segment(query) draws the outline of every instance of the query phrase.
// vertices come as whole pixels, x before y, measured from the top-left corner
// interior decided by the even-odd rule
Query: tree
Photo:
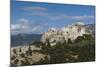
[[[68,40],[68,44],[72,43],[71,39],[69,37]]]

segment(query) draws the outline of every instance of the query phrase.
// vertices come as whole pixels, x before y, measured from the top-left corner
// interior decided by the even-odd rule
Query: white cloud
[[[37,12],[33,12],[26,15],[32,16],[35,15],[37,16],[48,17],[50,15],[48,13],[40,11],[35,11]]]
[[[37,29],[41,29],[43,27],[39,26],[36,26],[32,28],[33,33],[35,31],[37,31]]]
[[[21,7],[21,9],[28,11],[47,11],[47,9],[43,7],[35,6],[24,6],[26,7]]]
[[[62,20],[66,19],[67,21],[67,19],[72,20],[83,20],[90,19],[94,19],[94,16],[92,15],[69,15],[58,13],[59,14],[49,12],[47,11],[48,9],[44,7],[36,6],[27,6],[25,7],[21,7],[21,9],[28,11],[32,11],[29,13],[25,15],[28,16],[41,16],[47,18],[51,20]]]
[[[39,34],[43,33],[44,29],[44,27],[39,25],[34,27],[33,27],[31,31],[34,32],[39,33]]]
[[[26,19],[25,19],[24,20],[23,18],[18,20],[19,22],[23,22],[26,23],[30,21]]]
[[[72,16],[72,18],[70,17],[72,19],[79,20],[90,19],[94,19],[94,16],[90,16],[85,15],[81,16]]]
[[[51,20],[66,20],[64,19],[68,20],[66,19],[71,20],[81,20],[94,19],[96,17],[92,15],[73,15],[59,14],[54,13],[56,14],[54,14],[46,12],[40,11],[38,11],[34,12],[36,11],[33,12],[25,15],[30,16],[36,16],[34,15],[39,16],[41,16],[47,18]]]
[[[19,22],[17,24],[13,24],[11,25],[11,29],[12,31],[16,30],[29,29],[30,28],[29,21],[25,19],[20,19],[16,22]]]
[[[53,16],[48,16],[48,18],[50,18],[52,20],[61,20],[65,19],[68,20],[66,19],[73,20],[83,20],[90,19],[94,19],[94,16],[90,16],[86,15],[79,16],[75,15],[77,16],[72,15],[74,16],[62,15],[64,14],[60,15],[61,14]]]
[[[44,29],[43,30],[43,26],[46,26],[43,24],[37,24],[36,22],[36,24],[29,21],[30,20],[24,19],[19,19],[16,24],[11,24],[11,33],[14,34],[25,33],[29,34],[27,33],[38,33],[38,34],[42,33]]]
[[[11,24],[11,32],[12,34],[25,33],[29,32],[29,31],[31,28],[30,24],[29,26],[29,21],[25,19],[19,19],[16,24]]]

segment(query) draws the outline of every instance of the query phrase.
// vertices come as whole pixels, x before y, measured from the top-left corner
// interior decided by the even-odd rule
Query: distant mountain
[[[42,34],[18,34],[16,35],[11,35],[11,44],[12,48],[14,46],[19,46],[26,45],[35,41],[40,41],[41,35]]]

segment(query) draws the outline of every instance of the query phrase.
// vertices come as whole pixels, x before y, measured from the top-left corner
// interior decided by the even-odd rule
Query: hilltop
[[[59,42],[61,43],[68,42],[68,40],[69,40],[73,42],[74,42],[75,39],[77,39],[77,37],[82,36],[85,34],[89,35],[90,33],[92,35],[94,31],[94,29],[93,25],[85,25],[84,23],[78,22],[77,23],[70,25],[67,26],[60,29],[52,28],[50,29],[42,35],[41,42],[45,43],[47,40],[49,41],[51,46],[57,45],[55,44]]]

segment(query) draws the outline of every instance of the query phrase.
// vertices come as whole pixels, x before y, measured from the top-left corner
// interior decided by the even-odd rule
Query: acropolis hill
[[[67,26],[60,29],[52,28],[48,30],[48,31],[44,33],[41,39],[41,43],[42,41],[43,43],[47,41],[45,40],[49,40],[51,46],[57,45],[55,44],[58,42],[63,43],[65,40],[67,43],[69,38],[72,42],[79,36],[83,36],[83,34],[92,34],[90,33],[91,31],[92,30],[87,31],[87,28],[84,26],[85,24],[81,22],[77,22],[77,23],[70,25]]]

